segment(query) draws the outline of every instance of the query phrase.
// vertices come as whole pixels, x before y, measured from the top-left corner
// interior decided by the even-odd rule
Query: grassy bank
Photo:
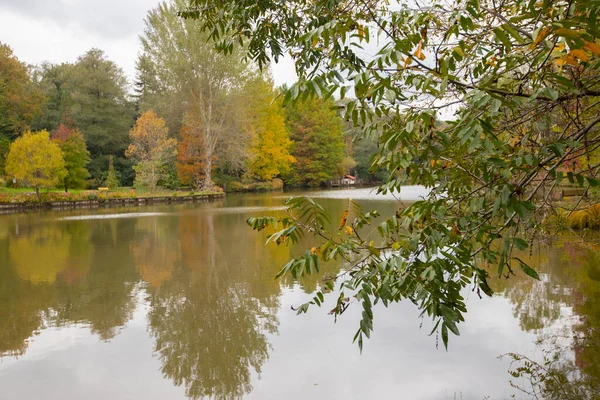
[[[132,199],[162,197],[182,197],[217,193],[219,192],[191,191],[187,191],[171,190],[163,188],[158,188],[154,191],[147,189],[136,189],[129,187],[123,187],[106,191],[77,189],[73,189],[68,192],[58,189],[40,190],[40,197],[37,196],[34,188],[0,188],[0,203],[43,203],[61,201],[105,200],[106,199]]]

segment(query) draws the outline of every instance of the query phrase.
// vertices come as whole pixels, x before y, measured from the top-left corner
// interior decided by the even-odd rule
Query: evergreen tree
[[[291,174],[285,178],[286,183],[293,186],[308,186],[315,187],[320,186],[339,175],[344,157],[345,144],[344,143],[343,122],[336,111],[336,106],[332,99],[326,100],[314,97],[310,97],[287,107],[287,115],[286,122],[290,132],[290,137],[294,143],[291,152],[296,161],[293,165]]]
[[[104,182],[105,186],[111,189],[118,188],[119,186],[119,181],[116,175],[113,162],[113,157],[111,154],[108,158],[108,171],[107,176]]]
[[[98,49],[92,49],[79,57],[76,63],[59,65],[45,64],[38,71],[39,86],[47,99],[43,106],[43,114],[35,120],[34,126],[38,129],[56,130],[61,122],[71,121],[82,131],[92,159],[88,166],[90,174],[98,186],[102,182],[109,156],[112,154],[116,170],[126,184],[130,184],[133,180],[132,163],[123,156],[129,143],[128,132],[134,122],[135,111],[133,103],[129,98],[126,78],[122,70],[113,62],[107,59],[103,51]]]

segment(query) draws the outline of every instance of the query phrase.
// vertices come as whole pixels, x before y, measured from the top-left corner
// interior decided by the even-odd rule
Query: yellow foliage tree
[[[132,142],[126,152],[127,157],[137,159],[138,165],[134,168],[136,172],[136,185],[150,187],[153,193],[159,180],[165,177],[165,173],[164,166],[169,162],[173,162],[173,159],[177,152],[176,148],[177,144],[177,140],[168,138],[168,129],[164,120],[158,117],[151,109],[140,116],[131,130],[129,135]]]
[[[58,144],[51,141],[49,133],[44,130],[37,133],[27,132],[21,137],[11,144],[6,166],[6,171],[7,175],[35,188],[39,199],[39,188],[50,188],[56,186],[67,174],[62,152]]]
[[[286,173],[295,159],[290,153],[292,142],[285,124],[285,115],[280,101],[273,101],[275,94],[269,80],[257,79],[248,85],[254,90],[247,91],[253,94],[254,100],[249,110],[247,126],[252,138],[251,156],[248,162],[248,175],[252,178],[263,180],[270,180],[279,175]]]

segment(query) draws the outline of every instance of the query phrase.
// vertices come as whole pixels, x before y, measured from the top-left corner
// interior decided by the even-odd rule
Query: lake
[[[211,203],[0,215],[0,400],[25,399],[284,399],[485,399],[529,398],[510,386],[510,381],[525,383],[508,375],[511,360],[497,356],[513,351],[541,360],[544,347],[535,343],[539,338],[559,336],[565,345],[560,362],[574,366],[583,374],[598,374],[600,352],[571,339],[583,329],[596,329],[600,320],[600,258],[597,241],[570,235],[536,243],[526,257],[542,276],[539,282],[520,274],[508,280],[495,278],[490,284],[498,294],[480,299],[475,292],[467,293],[469,309],[459,337],[451,336],[447,352],[436,335],[429,336],[431,322],[421,319],[411,302],[375,308],[374,332],[361,354],[352,340],[362,311],[360,305],[351,306],[336,322],[328,313],[333,300],[298,317],[292,308],[309,300],[321,281],[316,275],[299,281],[273,278],[284,263],[301,249],[264,246],[265,235],[254,232],[245,224],[247,217],[281,213],[288,193],[232,195]],[[383,215],[395,211],[399,201],[411,202],[422,196],[422,188],[406,188],[398,200],[392,196],[375,196],[368,188],[310,193],[336,217],[347,207],[349,196],[367,209],[377,208]],[[326,267],[324,273],[336,273],[345,266],[335,263]]]

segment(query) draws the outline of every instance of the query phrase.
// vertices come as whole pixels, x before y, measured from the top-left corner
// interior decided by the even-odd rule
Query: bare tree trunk
[[[156,184],[155,169],[155,165],[154,161],[151,161],[151,182],[152,194],[156,193],[155,192]]]
[[[202,184],[202,190],[211,190],[215,187],[213,187],[211,172],[212,172],[212,152],[208,144],[205,148],[205,152],[204,175],[204,180]]]

